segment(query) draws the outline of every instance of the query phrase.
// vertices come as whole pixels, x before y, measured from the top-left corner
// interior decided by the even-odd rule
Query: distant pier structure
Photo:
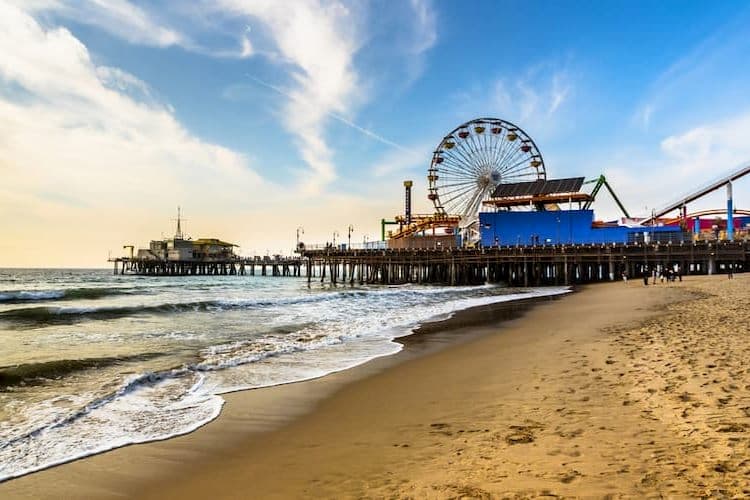
[[[207,238],[191,239],[183,234],[181,212],[178,206],[177,226],[174,237],[151,241],[148,248],[139,248],[136,254],[134,245],[126,245],[122,248],[131,250],[129,256],[108,259],[114,264],[114,274],[132,274],[154,276],[240,275],[255,275],[257,270],[261,276],[300,276],[302,260],[298,257],[267,256],[261,257],[242,257],[233,253],[237,245],[215,238]]]

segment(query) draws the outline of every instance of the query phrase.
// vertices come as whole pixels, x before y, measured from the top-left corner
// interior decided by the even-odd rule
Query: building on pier
[[[185,239],[175,238],[160,240],[152,240],[148,249],[139,249],[137,255],[138,259],[158,261],[209,262],[230,260],[235,257],[234,249],[237,245],[214,238]]]
[[[593,210],[589,209],[595,195],[580,191],[585,181],[583,177],[502,184],[497,186],[490,199],[482,203],[496,211],[479,213],[481,244],[486,247],[503,245],[586,244],[629,243],[680,243],[690,238],[679,225],[670,226],[654,225],[650,226],[595,222]],[[578,205],[577,209],[572,208],[574,203]]]
[[[181,226],[182,222],[180,208],[178,207],[177,227],[174,237],[151,241],[148,248],[138,249],[137,256],[138,260],[149,262],[226,262],[236,259],[234,249],[237,245],[214,238],[200,238],[194,240],[183,233]]]

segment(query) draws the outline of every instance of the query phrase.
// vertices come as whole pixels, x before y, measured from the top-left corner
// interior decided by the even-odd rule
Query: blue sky
[[[746,34],[750,11],[746,2],[508,2],[358,1],[294,0],[163,2],[72,0],[0,1],[0,175],[0,223],[8,236],[0,245],[0,265],[101,265],[108,251],[119,254],[124,243],[141,244],[170,231],[175,206],[185,206],[187,231],[195,236],[217,236],[238,242],[245,254],[288,251],[300,226],[307,242],[323,242],[353,223],[357,240],[378,237],[380,219],[401,212],[401,180],[414,179],[416,209],[429,212],[425,179],[431,152],[445,133],[477,116],[499,117],[518,124],[535,140],[545,158],[548,177],[607,175],[632,212],[642,214],[750,159],[750,38]],[[613,204],[604,197],[595,206],[601,219],[619,216]],[[750,182],[741,180],[734,189],[738,206],[748,205]],[[719,192],[694,208],[724,206]]]

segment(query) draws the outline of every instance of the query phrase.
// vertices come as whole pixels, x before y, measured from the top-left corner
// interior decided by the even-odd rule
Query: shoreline
[[[55,496],[172,498],[229,497],[245,490],[258,497],[321,496],[430,497],[514,495],[652,495],[692,496],[701,492],[717,492],[710,480],[727,481],[726,472],[741,467],[727,457],[704,479],[693,479],[683,466],[695,460],[685,450],[684,422],[670,412],[673,401],[685,397],[694,405],[701,389],[690,387],[690,395],[678,397],[680,379],[670,379],[681,363],[670,343],[657,360],[646,359],[653,348],[652,330],[668,345],[681,317],[696,312],[727,321],[717,307],[716,290],[741,297],[749,280],[740,274],[738,279],[691,277],[681,284],[643,287],[639,282],[593,285],[528,309],[518,318],[482,326],[453,325],[440,346],[441,332],[412,335],[414,343],[396,355],[378,359],[352,369],[307,382],[229,394],[222,416],[192,434],[161,442],[130,446],[0,484],[0,493],[7,497],[50,497]],[[745,423],[711,430],[717,434],[701,445],[712,452],[719,436],[723,450],[741,436]],[[706,425],[701,412],[691,426]],[[711,293],[700,298],[703,288]]]
[[[12,488],[6,486],[42,474],[46,475],[62,468],[128,449],[171,442],[201,431],[208,426],[219,424],[226,412],[230,400],[246,393],[263,392],[257,399],[261,409],[260,413],[273,415],[257,418],[247,415],[241,416],[244,428],[240,434],[254,435],[280,427],[310,412],[317,403],[345,385],[387,369],[392,366],[446,347],[470,340],[474,332],[466,331],[465,325],[480,325],[510,320],[518,317],[537,304],[557,299],[574,291],[572,287],[557,287],[571,290],[558,294],[526,297],[512,300],[476,305],[450,313],[447,318],[427,321],[417,325],[407,334],[396,337],[391,341],[403,345],[397,353],[377,356],[359,364],[320,376],[268,386],[235,390],[219,393],[224,400],[221,411],[217,417],[187,432],[163,438],[128,444],[75,458],[15,477],[0,481],[0,494],[6,489],[12,492]],[[457,337],[455,330],[461,328],[465,337]],[[292,399],[292,404],[280,400]],[[293,386],[302,385],[299,391]],[[281,393],[277,396],[266,393]],[[311,392],[309,386],[315,386]]]

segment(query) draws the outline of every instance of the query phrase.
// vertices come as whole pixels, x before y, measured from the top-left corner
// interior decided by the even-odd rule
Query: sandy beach
[[[497,324],[497,317],[487,322],[487,312],[476,311],[444,331],[426,332],[409,340],[403,353],[317,380],[229,395],[221,417],[192,434],[162,442],[127,447],[0,484],[0,496],[7,498],[40,497],[242,498],[351,497],[474,498],[557,496],[613,497],[726,495],[739,496],[750,494],[747,430],[750,426],[750,370],[743,365],[750,352],[747,322],[750,276],[738,275],[732,281],[723,276],[685,278],[685,282],[644,287],[639,281],[592,285],[558,300],[542,302],[519,317]]]

